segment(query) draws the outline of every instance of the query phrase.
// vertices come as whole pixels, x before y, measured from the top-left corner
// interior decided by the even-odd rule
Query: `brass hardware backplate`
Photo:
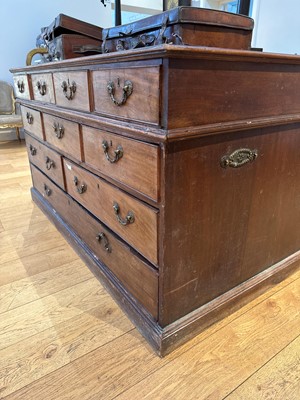
[[[109,147],[108,141],[104,140],[103,139],[102,146],[103,150],[107,160],[111,163],[116,163],[119,159],[123,157],[123,149],[121,145],[118,145],[116,150],[114,150],[114,157],[111,157],[109,153]]]
[[[131,211],[129,211],[124,219],[119,215],[120,213],[120,208],[118,203],[116,202],[113,203],[113,208],[118,221],[121,225],[126,226],[130,224],[134,223],[135,219],[134,213]]]
[[[133,91],[133,84],[130,80],[126,80],[122,89],[122,96],[121,100],[117,100],[115,97],[115,85],[113,81],[109,81],[107,85],[107,89],[108,93],[110,96],[111,100],[115,105],[120,106],[124,105],[132,93]],[[118,80],[118,85],[116,86],[119,86],[119,77]]]
[[[103,246],[105,250],[109,253],[113,252],[112,251],[112,250],[107,237],[105,234],[105,233],[102,232],[100,233],[96,236],[96,238],[99,242],[103,242]]]
[[[238,168],[250,162],[252,162],[256,159],[258,155],[258,151],[255,149],[256,150],[251,150],[247,148],[241,148],[243,149],[238,149],[229,155],[226,155],[221,158],[221,167],[225,168],[229,167],[234,168]]]

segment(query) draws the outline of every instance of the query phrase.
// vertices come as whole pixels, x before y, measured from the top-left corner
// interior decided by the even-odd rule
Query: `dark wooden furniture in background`
[[[176,8],[124,25],[103,29],[103,53],[110,52],[127,50],[131,49],[157,45],[167,43],[176,45],[201,46],[216,47],[247,50],[251,48],[252,33],[254,24],[253,19],[243,16],[225,12],[194,7],[176,7]]]
[[[70,242],[159,354],[163,355],[282,279],[295,269],[300,258],[300,166],[299,159],[300,133],[300,57],[238,50],[168,45],[71,60],[13,70],[16,88],[22,108],[33,181],[32,197]],[[37,82],[46,82],[45,93],[39,91]]]

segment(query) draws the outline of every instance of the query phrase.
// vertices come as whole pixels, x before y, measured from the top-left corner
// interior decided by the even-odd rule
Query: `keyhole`
[[[118,76],[117,80],[117,84],[119,88],[120,86],[120,78]]]

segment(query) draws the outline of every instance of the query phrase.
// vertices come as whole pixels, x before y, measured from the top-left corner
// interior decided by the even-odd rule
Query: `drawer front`
[[[39,138],[44,140],[43,127],[42,125],[41,114],[40,112],[27,107],[21,106],[21,112],[23,121],[24,129],[31,133]]]
[[[52,74],[48,73],[48,74],[44,73],[46,74],[34,74],[31,76],[32,82],[33,96],[35,101],[36,100],[42,101],[44,102],[55,103],[54,91],[53,86],[52,78]]]
[[[55,91],[56,100],[56,104],[60,106],[84,111],[90,111],[89,95],[88,86],[88,80],[87,71],[77,71],[73,72],[58,72],[53,74],[53,79]]]
[[[139,67],[133,68],[111,69],[100,70],[92,72],[93,80],[93,87],[95,107],[95,111],[102,114],[133,120],[147,122],[159,125],[160,89],[160,66],[154,66],[152,67]]]
[[[86,164],[113,178],[118,181],[133,188],[138,191],[155,200],[158,201],[159,150],[158,146],[147,144],[105,132],[90,127],[82,126],[84,155]]]
[[[130,248],[119,240],[99,223],[96,219],[90,216],[82,207],[63,192],[44,175],[32,165],[32,174],[34,186],[54,208],[66,222],[87,245],[101,262],[105,264],[121,282],[126,289],[157,319],[158,299],[158,273],[150,267],[130,251]]]
[[[13,77],[15,92],[16,97],[23,99],[31,99],[30,93],[29,76],[27,75],[15,75],[17,76],[13,76]]]
[[[94,175],[82,168],[76,165],[68,160],[64,159],[64,167],[66,179],[66,186],[68,193],[102,221],[109,226],[126,241],[152,262],[157,264],[157,212],[139,201],[133,198]]]
[[[43,114],[43,118],[45,130],[45,137],[46,141],[53,145],[58,149],[71,156],[78,160],[82,160],[81,151],[80,139],[80,135],[79,124],[60,118],[47,114]]]
[[[28,154],[29,160],[46,174],[55,182],[62,188],[65,189],[63,173],[62,164],[62,157],[57,153],[38,141],[27,134],[25,135]]]

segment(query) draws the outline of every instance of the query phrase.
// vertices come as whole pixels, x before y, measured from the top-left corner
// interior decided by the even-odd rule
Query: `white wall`
[[[255,26],[252,44],[253,47],[262,47],[264,51],[269,52],[296,54],[294,53],[300,54],[300,24],[299,20],[300,10],[300,0],[253,0],[252,7],[252,11],[251,15],[255,22]]]
[[[15,67],[21,67],[25,66],[27,53],[35,47],[36,38],[40,32],[40,28],[49,25],[58,14],[62,13],[93,24],[99,26],[107,27],[112,25],[111,10],[110,5],[104,6],[100,0],[26,0],[0,0],[0,28],[1,48],[0,71],[0,80],[12,82],[12,77],[8,69]]]

